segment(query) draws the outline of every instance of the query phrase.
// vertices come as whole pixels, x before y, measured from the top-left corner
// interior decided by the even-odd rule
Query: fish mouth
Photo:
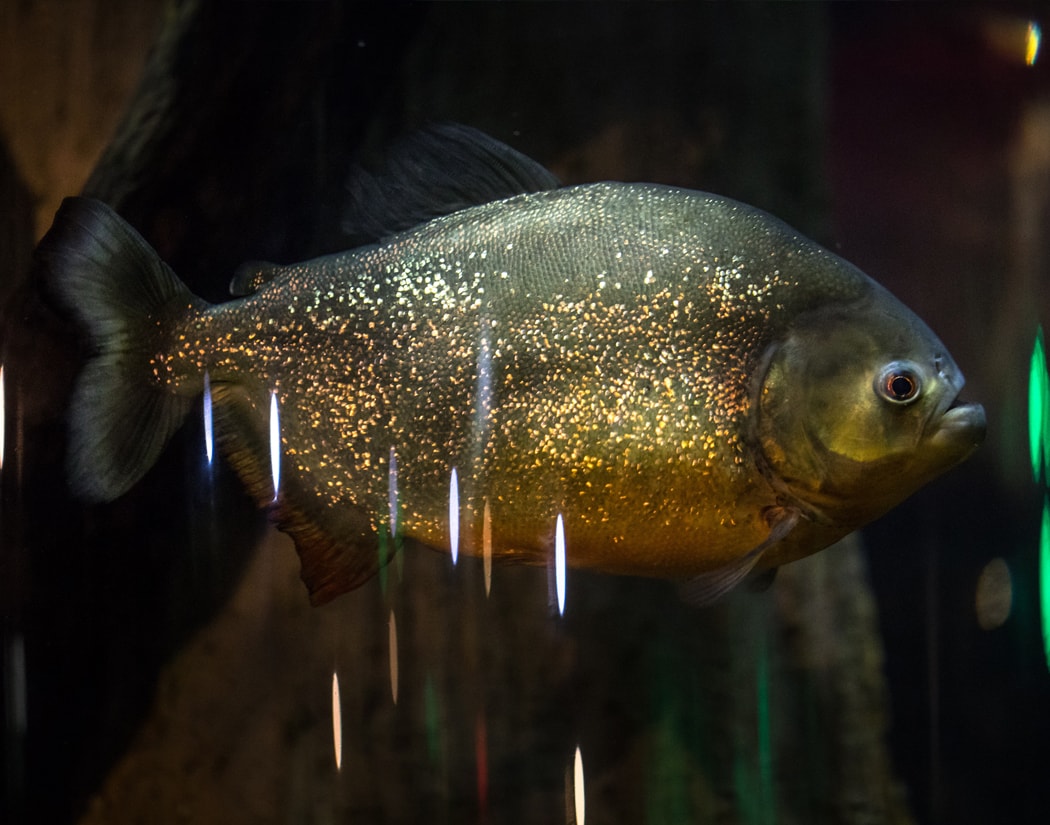
[[[981,404],[965,401],[957,395],[937,419],[936,428],[931,438],[931,442],[934,446],[961,453],[959,460],[965,458],[983,442],[986,434],[987,424],[984,408]]]

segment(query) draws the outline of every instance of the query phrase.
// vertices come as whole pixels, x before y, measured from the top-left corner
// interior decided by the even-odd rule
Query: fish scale
[[[443,215],[367,247],[284,267],[268,265],[243,280],[257,290],[225,305],[206,306],[176,281],[163,283],[175,295],[151,312],[142,391],[161,398],[195,397],[209,374],[221,446],[251,491],[296,542],[315,603],[361,584],[377,567],[376,537],[390,525],[390,456],[396,455],[400,534],[439,550],[449,546],[449,474],[458,469],[462,552],[482,554],[482,512],[490,510],[491,544],[495,557],[544,564],[550,558],[555,518],[564,517],[570,564],[611,572],[693,579],[700,602],[717,597],[746,574],[816,551],[864,523],[970,452],[983,434],[983,410],[954,403],[962,380],[940,343],[918,318],[860,271],[759,210],[710,194],[648,184],[600,183],[520,194]],[[89,259],[114,257],[91,245],[121,233],[136,247],[129,259],[165,269],[142,239],[102,206],[76,201],[66,207],[85,234],[59,228],[44,246],[69,298],[75,298],[96,282],[69,272]],[[281,488],[274,504],[266,447],[270,392],[281,409]],[[924,387],[921,399],[889,399],[874,376],[895,364]],[[870,442],[862,462],[840,438],[844,417]],[[91,311],[80,313],[106,349],[107,341]],[[74,455],[99,454],[83,437]]]
[[[739,540],[727,536],[727,519],[717,506],[738,489],[765,494],[757,509],[777,503],[748,454],[743,438],[750,394],[749,369],[766,338],[777,333],[776,313],[788,314],[805,295],[798,283],[774,270],[750,290],[773,300],[764,306],[749,298],[743,275],[755,261],[742,255],[705,254],[706,245],[728,249],[739,240],[716,237],[708,220],[706,244],[681,226],[721,200],[663,187],[598,184],[530,195],[433,221],[421,233],[395,238],[387,245],[280,270],[266,287],[237,305],[221,305],[187,324],[193,354],[176,372],[254,384],[260,400],[274,387],[284,414],[282,442],[293,465],[285,475],[289,483],[324,499],[327,506],[359,506],[368,513],[376,530],[386,509],[388,448],[412,450],[399,467],[406,533],[434,546],[448,545],[446,482],[451,467],[470,465],[469,474],[460,469],[470,536],[484,499],[493,503],[494,542],[519,558],[546,559],[548,527],[556,512],[565,512],[575,530],[576,563],[627,537],[638,505],[717,561],[720,547],[752,549],[765,526],[741,519]],[[482,313],[499,321],[493,346],[494,398],[480,455],[470,445],[476,406],[476,367]],[[639,568],[669,549],[635,537],[632,543]],[[209,340],[208,328],[256,331],[249,355],[235,334]],[[796,237],[766,233],[768,257]],[[629,242],[605,240],[604,229],[632,232]],[[718,326],[720,348],[706,346],[709,330]],[[463,269],[470,250],[485,268]],[[828,292],[816,283],[818,301]],[[596,539],[580,533],[593,526]],[[333,337],[332,328],[353,330]]]

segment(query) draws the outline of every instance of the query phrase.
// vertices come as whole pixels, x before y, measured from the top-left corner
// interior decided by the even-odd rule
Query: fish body
[[[748,574],[815,552],[882,513],[971,452],[984,435],[982,408],[957,402],[963,378],[942,344],[914,314],[862,272],[760,210],[711,194],[648,184],[601,183],[517,194],[433,218],[372,245],[298,264],[252,268],[237,278],[245,296],[213,307],[191,295],[142,239],[107,207],[91,201],[67,200],[42,248],[66,301],[93,332],[100,354],[86,366],[74,405],[71,475],[80,490],[96,500],[118,497],[144,473],[209,380],[218,443],[247,486],[295,541],[315,604],[358,586],[378,569],[380,535],[392,532],[432,547],[478,554],[490,543],[495,557],[541,564],[550,558],[556,518],[564,518],[569,564],[616,573],[692,580],[698,602],[716,598]],[[134,449],[115,450],[106,422],[134,413],[140,442]],[[269,442],[271,398],[280,412],[280,482],[275,492]],[[460,512],[449,514],[453,468]]]

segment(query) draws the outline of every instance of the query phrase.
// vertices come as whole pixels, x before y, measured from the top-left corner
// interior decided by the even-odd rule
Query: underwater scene
[[[729,825],[1042,823],[1050,816],[1050,465],[1050,82],[1041,3],[240,3],[197,0],[29,0],[0,10],[0,717],[0,823],[715,823]]]

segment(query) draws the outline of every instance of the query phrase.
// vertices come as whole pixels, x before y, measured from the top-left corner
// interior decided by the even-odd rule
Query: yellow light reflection
[[[580,747],[578,745],[575,752],[573,776],[575,821],[577,825],[584,825],[585,821],[585,811],[586,805],[585,800],[584,777],[582,758]]]
[[[1029,22],[1027,29],[1025,60],[1026,64],[1030,66],[1034,65],[1038,57],[1041,40],[1041,28],[1039,24],[1034,22]]]
[[[341,771],[342,749],[342,738],[341,707],[338,674],[333,670],[332,685],[332,712],[333,734],[334,758],[337,771]]]
[[[390,680],[393,704],[397,705],[398,700],[399,671],[398,660],[398,646],[397,627],[395,615],[392,609],[390,614],[388,632],[389,656]]]
[[[459,546],[459,495],[457,470],[454,466],[451,472],[449,494],[449,526],[450,548],[453,566],[457,563]]]
[[[492,560],[492,533],[490,507],[486,499],[483,511],[482,541],[483,565],[486,597],[490,596],[491,586]]]
[[[975,598],[975,607],[979,626],[985,630],[992,630],[1003,625],[1009,617],[1012,607],[1012,577],[1008,566],[1002,558],[996,557],[987,563],[978,577]]]
[[[1016,63],[1024,63],[1032,67],[1038,58],[1041,41],[1041,26],[1037,22],[1022,17],[993,13],[983,17],[980,27],[986,47],[1003,59]]]

